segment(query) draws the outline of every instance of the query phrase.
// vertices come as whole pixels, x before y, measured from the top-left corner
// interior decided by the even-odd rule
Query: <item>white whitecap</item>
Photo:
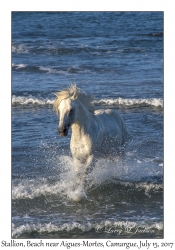
[[[145,104],[156,107],[163,107],[163,99],[159,98],[138,99],[127,99],[119,98],[115,99],[111,98],[112,99],[105,99],[95,100],[94,102],[95,106],[97,104],[104,104],[110,106],[118,105],[122,105],[127,107],[137,105],[141,105]],[[55,100],[56,99],[40,98],[39,98],[31,96],[25,97],[12,95],[12,104],[17,104],[22,105],[33,104],[44,105],[53,104]],[[22,64],[18,64],[20,65],[14,65],[17,67],[24,67],[27,65]],[[44,68],[41,70],[45,70],[45,71],[49,70],[48,68]]]
[[[44,232],[50,233],[54,232],[65,231],[69,232],[75,229],[78,229],[84,232],[91,231],[89,230],[96,229],[94,230],[98,233],[108,232],[106,231],[110,229],[116,229],[118,233],[119,231],[117,230],[122,230],[120,231],[125,233],[132,234],[134,230],[139,230],[142,232],[150,232],[154,233],[155,229],[158,230],[163,230],[163,223],[161,222],[144,223],[144,217],[141,222],[123,221],[115,221],[105,220],[105,219],[100,222],[97,223],[88,221],[83,223],[79,222],[74,222],[64,223],[60,225],[57,225],[53,223],[31,223],[32,224],[26,223],[23,225],[18,226],[18,227],[13,224],[12,231],[12,236],[14,237],[18,237],[24,233],[29,233],[33,231],[37,231],[39,233],[46,233]]]
[[[141,105],[146,104],[151,106],[160,107],[158,106],[163,107],[163,99],[161,98],[137,98],[139,99],[133,98],[120,98],[120,97],[115,99],[113,98],[109,98],[97,100],[94,102],[98,104],[115,105],[121,105],[126,106]]]

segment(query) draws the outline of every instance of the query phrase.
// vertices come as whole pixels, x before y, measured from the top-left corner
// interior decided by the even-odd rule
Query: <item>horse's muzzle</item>
[[[68,129],[67,128],[63,128],[63,129],[58,128],[58,132],[60,136],[67,136],[68,134]]]

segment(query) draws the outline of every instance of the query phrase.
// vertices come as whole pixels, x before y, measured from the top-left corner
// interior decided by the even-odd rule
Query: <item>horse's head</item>
[[[61,136],[66,136],[68,135],[68,131],[70,127],[76,120],[76,116],[77,108],[76,101],[72,98],[66,98],[68,99],[63,99],[60,103],[59,107],[58,108],[59,117],[60,119],[58,128],[58,132],[60,135]]]
[[[58,131],[61,136],[67,136],[69,128],[72,124],[77,122],[81,117],[80,112],[82,106],[83,106],[85,110],[93,113],[94,109],[92,102],[93,98],[91,95],[88,95],[78,89],[76,85],[72,85],[71,87],[62,91],[56,93],[54,94],[58,97],[57,98],[54,103],[54,109],[57,115],[58,114],[59,114],[60,122],[59,121]]]

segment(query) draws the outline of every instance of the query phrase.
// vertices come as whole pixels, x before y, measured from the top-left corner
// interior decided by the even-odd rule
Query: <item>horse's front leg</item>
[[[117,155],[120,163],[121,163],[121,166],[123,166],[123,163],[125,159],[125,151],[124,147],[120,147],[117,151]]]
[[[92,171],[93,167],[93,155],[90,155],[87,159],[86,161],[82,161],[78,159],[74,159],[74,170],[78,179],[77,180],[78,182],[74,185],[76,186],[75,191],[75,196],[73,198],[74,201],[78,202],[87,198],[85,191],[85,187],[87,183],[88,174]]]
[[[94,157],[95,156],[91,155],[86,158],[88,159],[76,159],[75,157],[74,162],[74,170],[77,174],[78,178],[79,177],[80,184],[81,185],[82,185],[83,189],[87,181],[88,174],[93,170],[94,164]]]
[[[87,182],[88,176],[92,171],[94,167],[95,164],[94,159],[94,155],[90,155],[87,159],[85,167],[83,172],[82,179],[81,181],[83,186],[85,187]]]
[[[80,174],[82,170],[82,166],[83,164],[81,160],[76,158],[74,158],[74,172],[78,174],[76,175],[80,175]]]

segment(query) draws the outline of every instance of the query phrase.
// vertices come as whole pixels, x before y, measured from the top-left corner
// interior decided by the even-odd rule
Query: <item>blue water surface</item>
[[[25,238],[163,238],[163,233],[163,12],[12,12],[12,237]],[[71,130],[67,138],[60,138],[57,131],[59,119],[53,111],[54,93],[68,87],[72,83],[76,83],[80,89],[95,96],[95,108],[109,108],[116,109],[124,118],[129,135],[129,142],[126,149],[126,156],[122,170],[118,165],[114,166],[106,159],[98,159],[96,167],[91,177],[87,190],[88,200],[81,204],[74,204],[71,199],[73,175],[71,171],[72,161],[69,146]],[[121,234],[113,233],[107,233],[106,227],[123,230]]]

